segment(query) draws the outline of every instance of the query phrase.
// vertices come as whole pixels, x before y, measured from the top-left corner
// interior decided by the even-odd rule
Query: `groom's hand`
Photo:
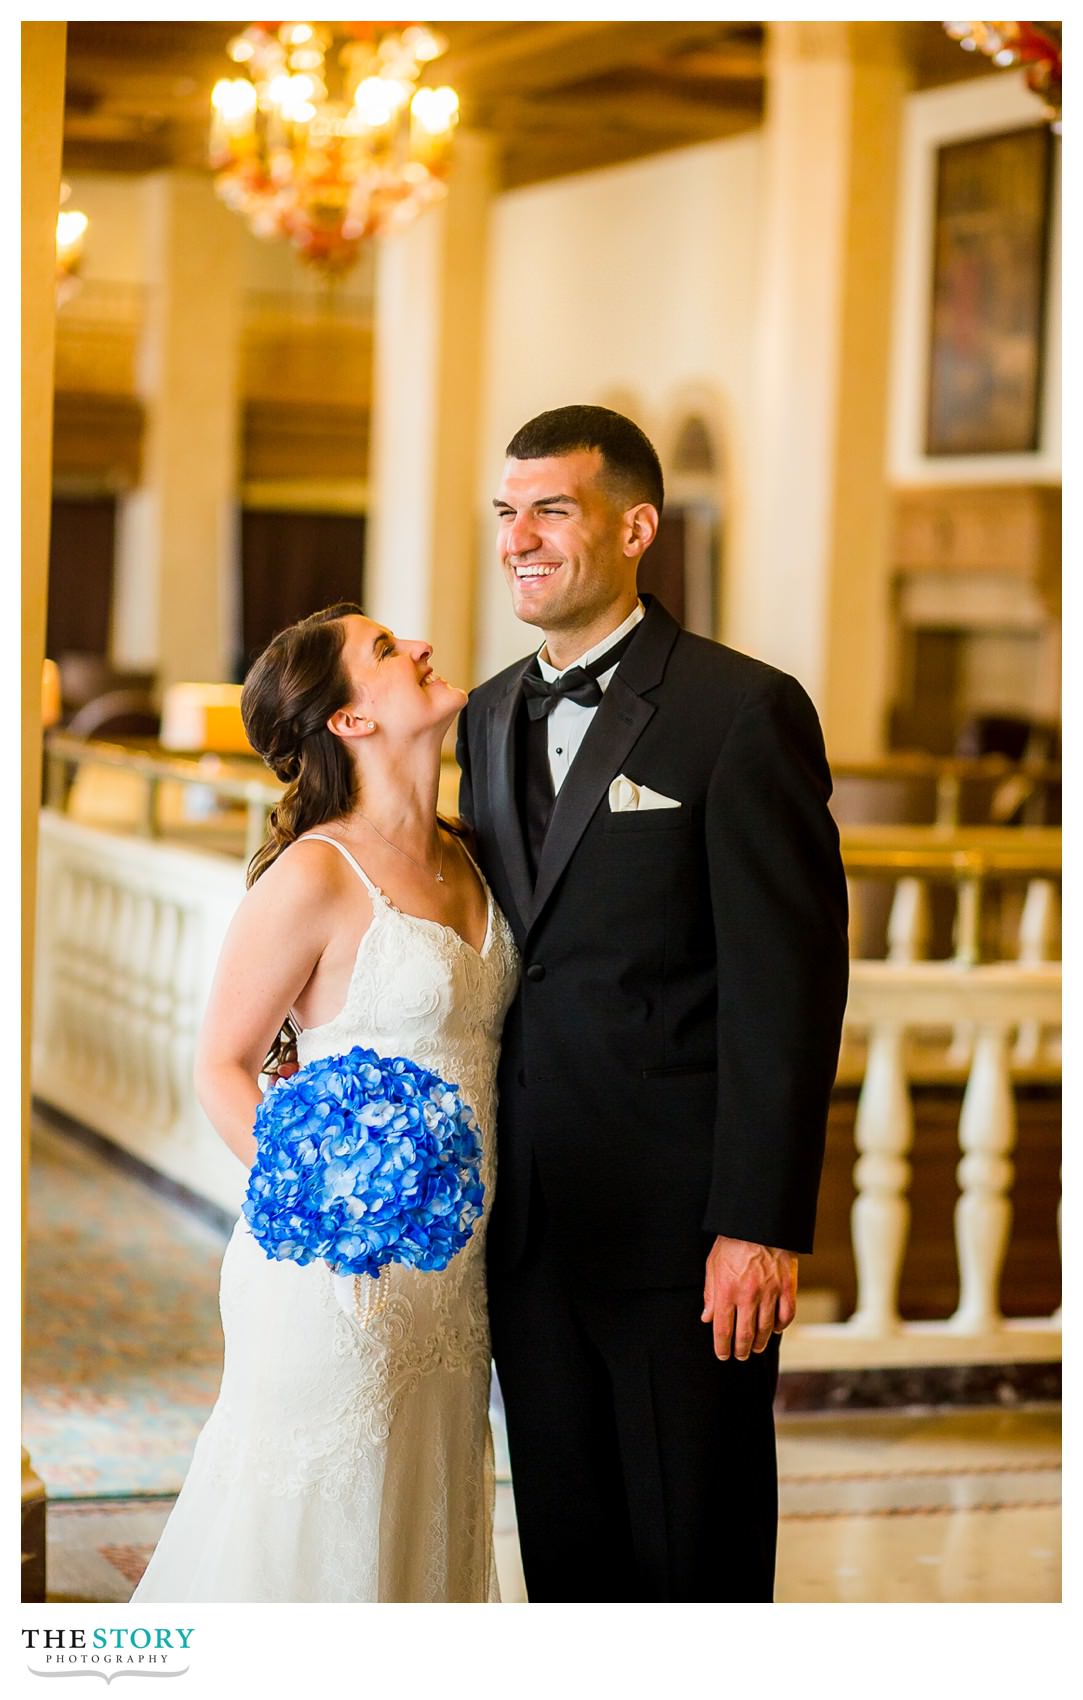
[[[784,1249],[718,1236],[707,1259],[702,1320],[713,1324],[714,1347],[717,1358],[746,1360],[752,1351],[763,1352],[774,1333],[781,1333],[792,1321],[796,1313],[797,1256]]]

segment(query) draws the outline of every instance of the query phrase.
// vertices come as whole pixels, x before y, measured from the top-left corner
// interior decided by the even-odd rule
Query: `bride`
[[[241,700],[249,740],[287,787],[248,873],[249,888],[226,937],[199,1040],[195,1080],[201,1102],[221,1137],[247,1168],[254,1162],[258,1075],[283,1063],[294,1032],[299,1064],[364,1045],[384,1056],[407,1056],[458,1085],[482,1132],[486,1216],[494,1184],[495,1076],[501,1027],[519,968],[511,933],[457,832],[437,819],[441,740],[466,697],[432,671],[428,642],[398,640],[347,602],[315,614],[278,635],[251,668]],[[488,1416],[490,1353],[484,1287],[484,1214],[464,1249],[439,1274],[391,1264],[376,1282],[333,1276],[326,1263],[270,1262],[240,1218],[225,1253],[220,1282],[226,1357],[220,1395],[197,1444],[183,1488],[134,1601],[481,1601],[497,1599],[492,1537],[493,1471]]]

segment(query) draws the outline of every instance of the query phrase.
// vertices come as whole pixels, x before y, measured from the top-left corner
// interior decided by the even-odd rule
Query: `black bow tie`
[[[527,712],[531,720],[538,720],[548,715],[558,702],[567,699],[588,707],[597,707],[604,694],[597,677],[618,665],[638,629],[638,622],[634,629],[587,667],[575,666],[550,683],[538,671],[527,671],[522,680]]]

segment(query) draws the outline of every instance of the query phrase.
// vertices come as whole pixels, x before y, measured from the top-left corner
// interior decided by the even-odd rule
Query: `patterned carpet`
[[[195,1442],[216,1395],[221,1374],[222,1342],[216,1291],[224,1238],[184,1208],[161,1197],[72,1138],[39,1121],[34,1126],[29,1192],[24,1379],[23,1438],[50,1500],[177,1493]]]
[[[47,1596],[50,1603],[127,1603],[151,1556],[173,1503],[172,1497],[106,1501],[50,1501],[47,1516]]]

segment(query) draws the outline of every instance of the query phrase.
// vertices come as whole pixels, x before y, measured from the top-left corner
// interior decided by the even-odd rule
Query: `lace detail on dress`
[[[470,1241],[443,1272],[419,1272],[393,1263],[355,1299],[353,1278],[334,1276],[323,1262],[301,1267],[267,1260],[240,1219],[221,1268],[221,1306],[226,1349],[221,1396],[198,1442],[188,1478],[135,1598],[139,1600],[483,1600],[496,1597],[492,1544],[492,1451],[488,1425],[490,1351],[484,1280],[484,1236],[495,1179],[496,1068],[502,1023],[515,989],[519,960],[509,927],[490,895],[486,939],[477,951],[452,928],[398,911],[358,867],[373,898],[372,922],[361,940],[343,1008],[331,1021],[299,1033],[300,1064],[363,1045],[385,1056],[409,1056],[455,1084],[474,1111],[481,1134],[486,1207]]]

